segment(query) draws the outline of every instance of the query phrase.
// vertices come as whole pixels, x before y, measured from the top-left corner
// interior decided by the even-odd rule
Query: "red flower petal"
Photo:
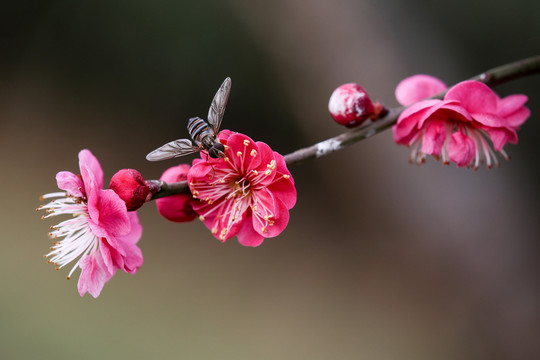
[[[273,180],[273,181],[268,187],[269,191],[273,194],[275,198],[280,199],[285,205],[289,210],[295,205],[297,198],[297,193],[294,184],[293,178],[287,168],[283,156],[277,153],[274,153],[275,158],[277,166],[276,171],[276,175]]]
[[[259,148],[254,141],[245,135],[236,132],[227,139],[227,145],[229,148],[227,152],[229,159],[239,172],[245,175],[250,170],[255,169],[260,165],[262,160]]]
[[[86,196],[84,190],[84,185],[82,179],[78,176],[68,171],[62,171],[57,173],[56,177],[57,183],[59,189],[64,190],[70,195],[79,198],[83,198]]]
[[[497,113],[498,97],[487,85],[477,81],[469,80],[461,82],[450,88],[444,98],[444,100],[457,100],[469,113]]]
[[[427,154],[432,155],[440,155],[442,148],[447,136],[447,131],[446,126],[444,121],[435,121],[427,125],[422,141],[422,151]]]
[[[97,224],[104,229],[110,234],[117,236],[125,235],[130,231],[131,227],[129,218],[125,203],[113,190],[108,189],[99,191],[99,198],[98,206],[99,220]]]
[[[514,94],[501,99],[500,99],[498,103],[497,114],[502,117],[505,117],[523,108],[528,99],[527,95],[518,94]]]
[[[401,105],[407,106],[437,94],[447,89],[447,86],[440,80],[430,75],[418,74],[419,75],[414,75],[404,79],[397,85],[395,92],[396,98]]]
[[[531,113],[529,109],[527,107],[523,107],[510,114],[505,116],[504,118],[506,122],[506,126],[514,129],[518,129],[529,117]]]
[[[142,226],[139,222],[137,212],[129,212],[128,214],[131,224],[131,231],[127,234],[123,236],[118,236],[116,239],[121,247],[124,251],[125,255],[122,260],[122,265],[121,269],[128,273],[136,273],[143,262],[143,257],[142,252],[136,244],[142,235]]]
[[[488,133],[490,137],[493,144],[493,148],[497,151],[502,150],[505,144],[509,142],[509,143],[516,144],[518,140],[517,134],[516,134],[515,130],[510,129],[506,128],[488,128],[485,129]]]
[[[104,285],[113,275],[113,273],[108,272],[104,265],[99,252],[95,252],[89,255],[84,255],[81,259],[79,263],[81,270],[81,274],[78,283],[78,291],[81,297],[88,291],[94,298],[97,298],[102,290]]]
[[[461,132],[457,132],[452,135],[449,145],[449,152],[450,160],[456,163],[458,167],[468,166],[474,158],[476,147],[472,139],[466,135]]]
[[[264,240],[264,237],[254,230],[253,225],[253,220],[251,215],[246,217],[245,221],[243,222],[242,226],[237,234],[237,236],[239,243],[245,246],[254,247],[261,245]]]
[[[103,189],[103,171],[96,157],[88,150],[84,149],[79,152],[79,165],[84,184],[87,188],[90,184],[99,189]]]
[[[395,142],[401,144],[409,145],[411,138],[415,136],[419,128],[418,124],[426,118],[433,112],[432,107],[436,105],[439,105],[443,102],[440,100],[425,100],[412,105],[401,113],[396,124],[392,127]]]
[[[255,204],[257,207],[257,212],[253,211],[253,226],[256,232],[265,237],[274,237],[280,234],[284,230],[288,223],[289,219],[289,213],[287,208],[282,201],[274,197],[272,193],[266,189],[257,192],[257,195]]]

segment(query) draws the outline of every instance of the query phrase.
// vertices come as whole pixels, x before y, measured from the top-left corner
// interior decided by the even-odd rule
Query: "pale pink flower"
[[[204,223],[218,239],[223,242],[236,235],[241,244],[247,246],[259,246],[265,238],[274,237],[281,233],[288,223],[290,210],[296,203],[296,191],[293,179],[286,166],[283,156],[274,151],[264,142],[255,142],[245,135],[224,130],[220,134],[219,139],[225,146],[225,158],[212,159],[202,154],[203,159],[196,159],[188,174],[188,183],[194,197],[201,200],[193,203],[193,207]]]
[[[433,99],[421,100],[445,90],[445,86],[440,80],[426,75],[416,75],[402,81],[396,89],[396,98],[404,105],[409,107],[402,112],[393,128],[394,140],[398,143],[412,147],[411,162],[424,163],[426,155],[432,155],[437,158],[441,157],[444,163],[454,162],[459,167],[465,166],[477,168],[484,161],[488,167],[499,164],[494,150],[499,152],[504,158],[509,159],[503,148],[506,143],[517,143],[516,130],[522,125],[531,113],[524,105],[528,98],[524,95],[512,95],[501,99],[486,85],[480,82],[470,80],[461,82],[449,89],[442,100]]]
[[[43,199],[57,198],[47,204],[39,207],[48,213],[43,218],[61,215],[70,215],[71,217],[52,227],[49,236],[54,239],[63,238],[54,242],[50,252],[45,256],[50,257],[49,262],[61,268],[72,262],[76,261],[68,276],[68,280],[77,267],[82,268],[78,283],[78,290],[81,297],[88,291],[94,298],[99,295],[105,283],[120,269],[128,273],[136,273],[143,262],[142,252],[136,245],[142,234],[142,227],[139,222],[136,212],[128,212],[124,201],[112,190],[103,190],[103,172],[98,161],[89,150],[82,150],[79,155],[80,176],[64,170],[56,175],[58,187],[66,192],[59,192],[42,195]]]

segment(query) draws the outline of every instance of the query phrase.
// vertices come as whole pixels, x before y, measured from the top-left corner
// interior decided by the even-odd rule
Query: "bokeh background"
[[[78,296],[75,280],[65,281],[66,269],[57,272],[41,258],[50,245],[47,228],[56,221],[40,221],[39,195],[56,190],[54,175],[61,170],[78,171],[77,151],[88,147],[100,160],[108,180],[119,168],[138,168],[147,179],[156,178],[177,160],[149,164],[144,155],[166,141],[187,136],[186,123],[189,116],[205,116],[214,93],[227,75],[234,83],[222,127],[242,132],[284,154],[343,132],[327,113],[327,102],[332,90],[343,82],[358,82],[388,106],[395,106],[393,88],[402,78],[417,73],[433,74],[451,85],[495,66],[540,53],[540,2],[533,0],[509,1],[329,1],[325,0],[223,1],[31,1],[3,2],[0,20],[0,159],[1,168],[0,355],[2,359],[464,359],[536,359],[540,350],[539,201],[540,77],[532,77],[496,87],[498,94],[527,93],[532,115],[519,134],[521,144],[505,148],[512,158],[498,169],[473,171],[445,166],[431,159],[422,167],[408,165],[408,149],[394,144],[388,131],[332,155],[291,168],[299,194],[288,228],[279,237],[266,240],[260,248],[244,248],[233,239],[221,245],[199,221],[176,225],[161,218],[151,202],[138,212],[145,230],[140,244],[146,260],[138,275],[117,274],[106,286],[99,299]]]

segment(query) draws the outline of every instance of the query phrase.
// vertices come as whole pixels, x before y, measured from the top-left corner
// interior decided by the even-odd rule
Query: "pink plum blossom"
[[[275,152],[264,142],[255,142],[245,135],[224,130],[219,135],[220,142],[225,145],[225,158],[212,159],[202,153],[202,159],[195,159],[188,175],[188,183],[194,197],[201,200],[193,203],[193,207],[204,223],[219,240],[223,242],[236,235],[241,244],[247,246],[259,246],[265,238],[274,237],[280,234],[288,224],[290,210],[296,203],[296,191],[293,179],[286,166],[283,156]]]
[[[397,143],[412,147],[411,162],[422,163],[428,154],[442,159],[443,163],[447,164],[452,160],[459,168],[464,166],[478,168],[481,162],[485,162],[487,166],[498,165],[498,161],[494,151],[498,151],[504,158],[509,159],[503,148],[506,143],[516,144],[518,139],[516,132],[529,116],[531,111],[523,105],[527,100],[526,95],[511,95],[501,99],[486,85],[480,82],[470,80],[461,82],[449,89],[442,100],[434,99],[421,100],[445,90],[445,85],[438,79],[425,75],[416,75],[402,81],[396,89],[396,97],[401,104],[409,107],[402,112],[393,128],[394,139]]]
[[[61,215],[70,215],[71,217],[52,227],[49,236],[54,239],[64,238],[54,242],[50,252],[45,256],[50,258],[49,262],[60,268],[74,261],[76,261],[68,276],[68,280],[77,267],[82,268],[78,283],[78,290],[81,297],[88,291],[94,298],[99,295],[105,283],[120,269],[128,273],[136,273],[143,262],[142,252],[136,244],[142,235],[142,227],[139,222],[136,212],[128,212],[124,202],[112,189],[103,190],[103,171],[97,159],[89,150],[82,150],[79,154],[80,176],[65,170],[56,175],[58,187],[66,192],[59,192],[42,195],[43,199],[56,198],[39,208],[47,211],[45,218]]]

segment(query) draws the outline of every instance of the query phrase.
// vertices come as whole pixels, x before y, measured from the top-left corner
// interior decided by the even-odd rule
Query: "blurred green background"
[[[216,359],[532,359],[540,353],[539,190],[540,93],[539,76],[519,80],[495,88],[500,95],[527,93],[532,115],[519,134],[521,144],[505,148],[513,159],[497,169],[473,171],[445,166],[431,159],[422,167],[408,165],[409,149],[394,144],[389,131],[335,154],[291,168],[299,195],[288,227],[279,237],[266,240],[260,248],[244,248],[233,239],[221,245],[199,221],[180,225],[162,219],[151,202],[138,212],[145,230],[140,244],[146,260],[138,275],[118,274],[106,285],[99,299],[78,296],[75,279],[66,282],[64,269],[57,272],[41,258],[50,245],[47,228],[56,221],[42,221],[35,211],[41,194],[56,191],[55,173],[62,170],[78,171],[77,152],[86,147],[98,157],[105,171],[106,183],[118,168],[137,168],[150,180],[179,161],[148,163],[144,155],[169,140],[187,136],[187,118],[206,115],[212,96],[227,75],[234,84],[222,127],[245,133],[284,154],[343,132],[329,117],[326,104],[333,89],[344,82],[357,82],[388,106],[395,106],[393,88],[404,76],[426,72],[452,84],[495,66],[540,53],[539,1],[379,1],[277,0],[269,2],[238,0],[216,1],[31,1],[3,2],[0,19],[0,157],[2,169],[2,249],[0,257],[0,359]]]

